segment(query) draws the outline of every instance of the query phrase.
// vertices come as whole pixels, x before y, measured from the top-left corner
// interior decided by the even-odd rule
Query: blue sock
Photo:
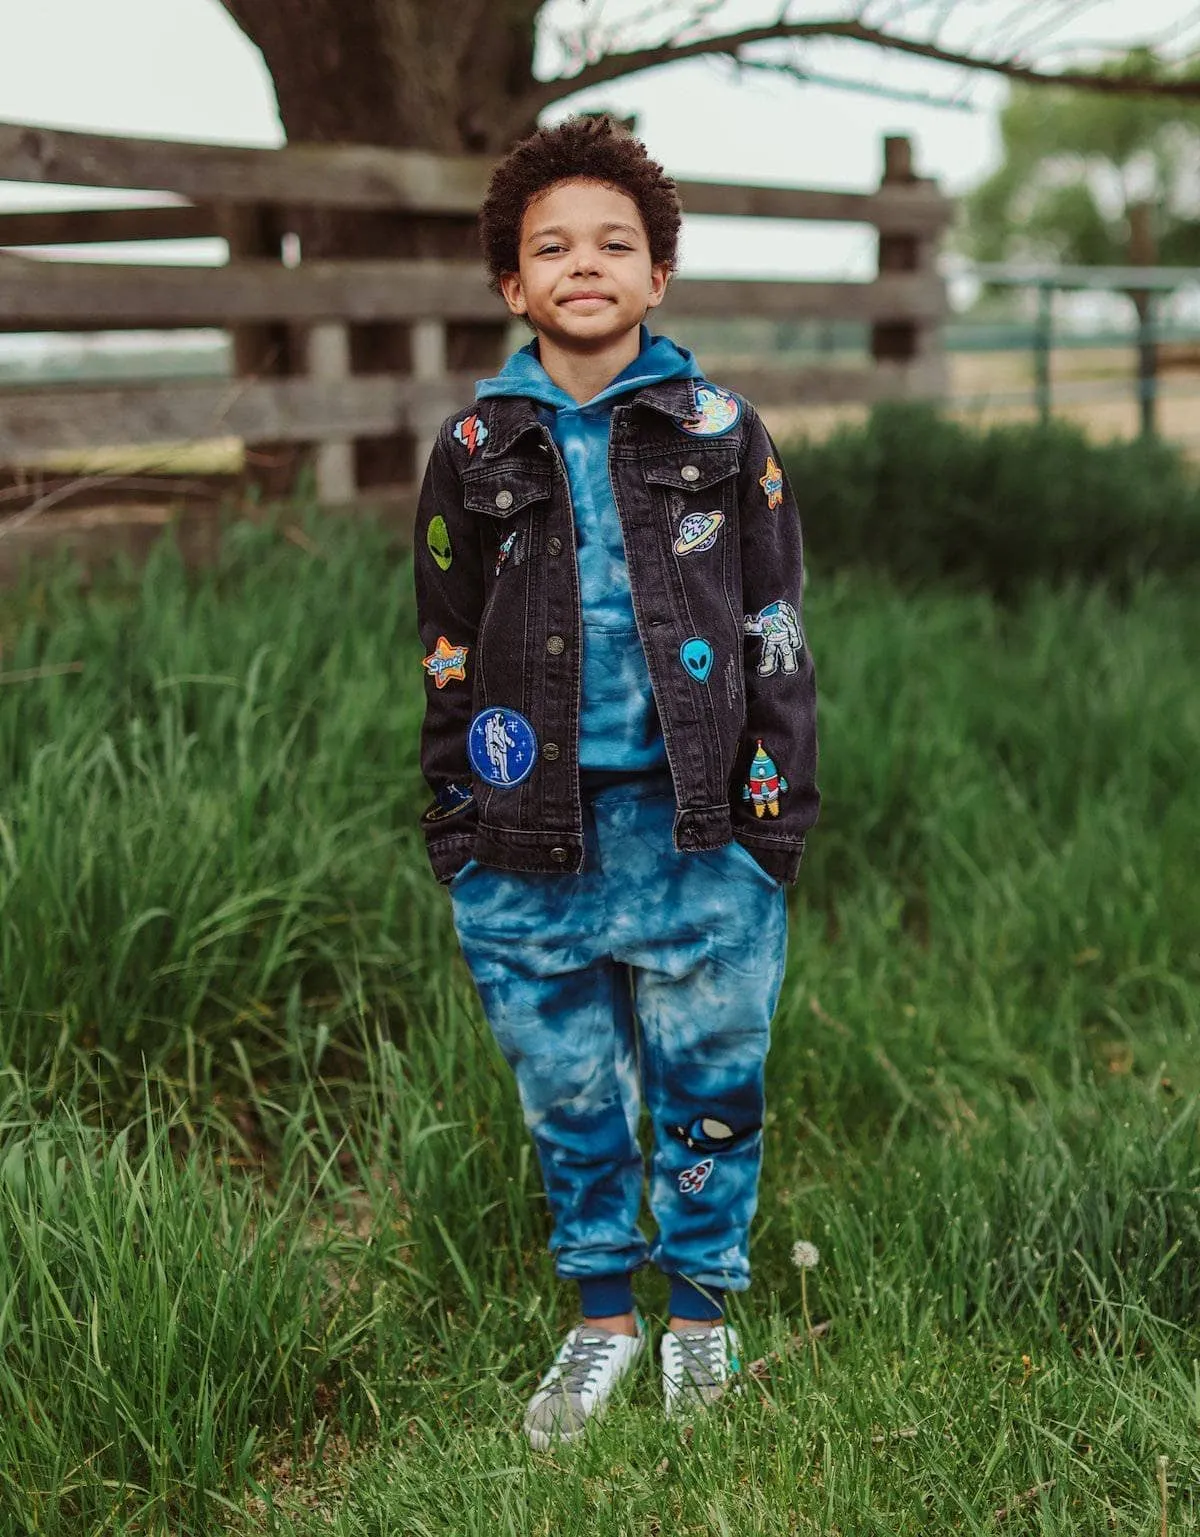
[[[578,1279],[583,1317],[588,1318],[608,1317],[625,1314],[634,1311],[634,1301],[631,1275],[627,1271],[608,1275],[583,1278]]]
[[[671,1280],[669,1309],[671,1316],[700,1320],[721,1320],[724,1315],[724,1289],[704,1286],[680,1275],[672,1275]]]

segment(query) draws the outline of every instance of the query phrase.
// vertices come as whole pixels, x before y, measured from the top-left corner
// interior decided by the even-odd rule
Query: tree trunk
[[[457,5],[420,0],[222,0],[233,19],[260,50],[274,83],[280,116],[289,142],[335,142],[373,144],[450,154],[499,152],[506,147],[499,125],[512,119],[513,106],[532,86],[535,18],[543,0],[460,0]],[[302,257],[350,258],[427,257],[474,259],[479,255],[474,220],[448,216],[415,216],[381,211],[297,210],[287,223],[299,237]],[[351,368],[354,373],[404,373],[412,367],[411,327],[401,324],[361,324],[350,327]],[[410,438],[359,440],[355,452],[358,483],[362,488],[410,483],[421,473]],[[446,368],[489,372],[500,362],[506,327],[501,323],[448,325]],[[288,354],[303,355],[299,339],[293,338]]]

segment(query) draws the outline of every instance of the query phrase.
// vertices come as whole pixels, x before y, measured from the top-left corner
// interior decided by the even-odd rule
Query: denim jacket
[[[751,404],[702,380],[678,379],[650,385],[613,407],[608,467],[625,546],[636,621],[647,663],[676,799],[673,839],[678,851],[712,850],[736,837],[769,874],[794,882],[808,831],[817,818],[815,677],[802,625],[802,542],[798,511],[777,451]],[[435,798],[420,819],[435,876],[448,881],[470,858],[505,869],[559,874],[582,870],[584,846],[578,747],[582,636],[573,518],[566,469],[533,400],[499,396],[457,413],[443,423],[425,474],[416,516],[414,568],[427,704],[421,739],[422,770]]]

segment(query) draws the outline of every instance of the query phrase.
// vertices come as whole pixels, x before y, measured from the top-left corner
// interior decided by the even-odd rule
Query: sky
[[[283,142],[269,78],[258,53],[213,0],[0,0],[0,119],[95,131],[266,146]],[[1007,87],[992,76],[974,76],[968,88],[974,111],[951,110],[806,84],[754,71],[739,76],[727,66],[696,61],[647,73],[574,98],[548,115],[552,118],[576,107],[606,106],[637,114],[639,131],[652,152],[676,175],[867,190],[878,183],[884,133],[907,133],[914,139],[916,168],[954,194],[976,185],[999,160],[998,112]],[[869,277],[874,241],[866,229],[779,222],[694,219],[685,224],[682,271],[693,274]],[[1090,10],[1078,40],[1125,43],[1161,35],[1198,17],[1195,0],[1111,0]],[[964,86],[961,72],[834,44],[813,52],[814,67],[833,73],[862,73],[896,90],[954,93]],[[0,207],[43,207],[131,201],[127,196],[0,183]],[[220,260],[221,250],[210,243],[173,252],[184,259]],[[731,0],[747,16],[755,13],[756,0]],[[564,17],[580,1],[552,0]]]

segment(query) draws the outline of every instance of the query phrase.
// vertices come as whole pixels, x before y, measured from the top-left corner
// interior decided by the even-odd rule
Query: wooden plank
[[[0,586],[13,583],[27,564],[66,548],[89,574],[112,560],[119,553],[141,562],[159,539],[169,530],[176,541],[186,564],[193,569],[211,563],[219,554],[222,530],[230,518],[219,508],[181,508],[166,500],[116,507],[102,505],[70,513],[48,513],[36,517],[0,537]],[[370,517],[388,529],[393,548],[411,546],[417,487],[400,486],[360,504],[331,511],[328,516]],[[281,536],[298,546],[296,559],[320,558],[321,550],[288,519],[286,509],[244,501],[238,508],[237,520],[258,523],[277,518]]]
[[[473,398],[474,375],[458,374],[434,383],[401,376],[356,376],[327,382],[299,377],[263,383],[195,381],[161,385],[0,391],[0,462],[22,463],[42,454],[88,448],[190,442],[223,437],[286,442],[333,441],[361,436],[383,436],[402,429],[422,430],[432,412],[440,419]]]
[[[884,232],[939,233],[954,216],[955,204],[926,182],[879,192],[851,192],[746,184],[731,184],[689,180],[676,183],[686,214],[842,222],[872,225]]]
[[[943,392],[940,372],[923,361],[910,364],[883,364],[859,368],[815,367],[798,370],[779,368],[718,368],[713,371],[714,381],[745,396],[758,406],[769,407],[866,403],[895,398],[939,398]]]
[[[487,290],[481,268],[473,263],[410,261],[309,262],[289,271],[272,262],[246,260],[225,267],[204,269],[143,265],[129,267],[42,261],[37,263],[0,257],[0,309],[7,329],[98,329],[108,327],[228,326],[248,321],[418,321],[435,314],[443,321],[493,320],[504,314],[501,302]],[[870,283],[766,281],[731,279],[677,279],[670,288],[663,312],[672,317],[728,318],[732,316],[937,320],[948,311],[944,286],[937,275],[896,273]]]
[[[0,392],[0,463],[26,463],[44,454],[91,448],[186,442],[221,437],[292,442],[321,441],[334,444],[356,436],[380,436],[400,430],[424,431],[473,397],[474,375],[460,374],[433,381],[401,376],[356,376],[326,380],[295,378],[264,383],[191,382],[158,386],[60,388]],[[939,358],[881,366],[875,369],[820,367],[799,370],[760,368],[719,368],[713,372],[717,382],[765,405],[833,403],[940,394]]]
[[[0,213],[0,247],[66,245],[206,238],[220,234],[215,210],[204,206],[177,206],[140,208],[63,210],[40,212]]]
[[[289,270],[272,261],[246,259],[217,269],[156,265],[118,266],[0,257],[0,309],[6,329],[93,329],[131,327],[229,326],[248,321],[322,321],[422,320],[433,314],[444,320],[487,320],[504,315],[503,302],[487,290],[482,264],[431,260],[322,262],[311,261]]]
[[[939,320],[949,311],[944,282],[933,273],[888,274],[870,283],[742,280],[736,279],[676,279],[670,287],[660,313],[671,318],[753,318],[787,319],[808,317],[861,320]]]
[[[474,213],[482,200],[493,162],[484,157],[450,156],[369,146],[296,145],[277,150],[94,135],[0,121],[0,180],[174,192],[198,202],[289,203],[328,207],[409,209],[429,213]]]

